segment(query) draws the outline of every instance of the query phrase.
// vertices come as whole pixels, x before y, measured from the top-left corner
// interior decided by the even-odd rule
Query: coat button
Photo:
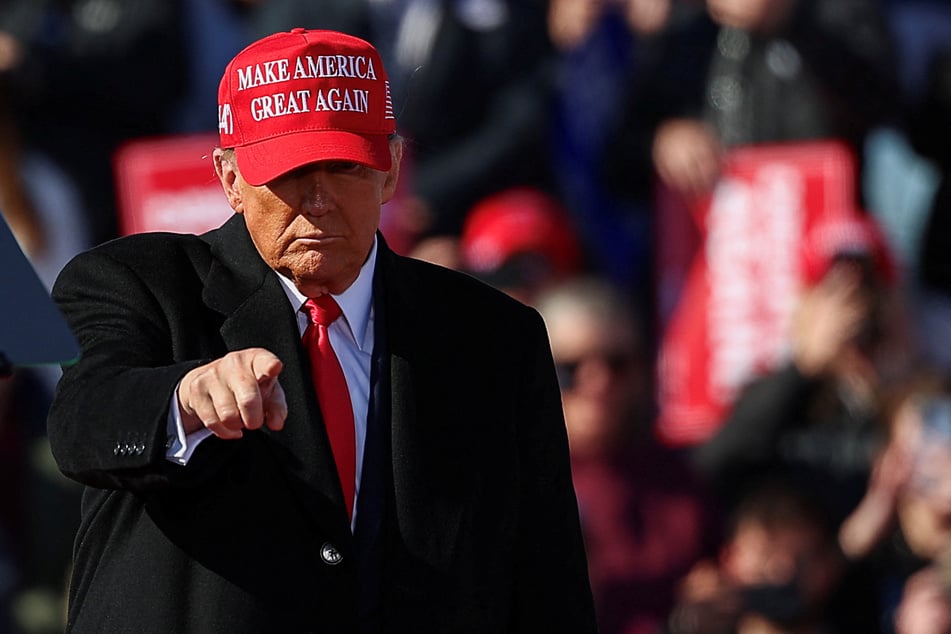
[[[334,545],[329,542],[322,544],[320,552],[321,559],[328,565],[337,565],[342,561],[343,557]]]

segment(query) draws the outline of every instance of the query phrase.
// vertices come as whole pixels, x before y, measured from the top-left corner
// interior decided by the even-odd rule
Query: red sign
[[[721,180],[710,197],[690,208],[667,195],[660,197],[658,313],[663,330],[658,369],[660,415],[657,430],[661,440],[674,445],[693,445],[708,439],[718,428],[736,393],[750,378],[782,361],[787,351],[787,334],[802,280],[802,238],[818,223],[856,214],[854,160],[847,147],[830,141],[739,148],[729,153]]]
[[[233,214],[214,170],[212,154],[218,143],[218,134],[202,134],[177,137],[136,140],[121,147],[116,154],[114,164],[117,184],[120,230],[122,234],[158,231],[168,231],[182,233],[200,233],[219,226]]]

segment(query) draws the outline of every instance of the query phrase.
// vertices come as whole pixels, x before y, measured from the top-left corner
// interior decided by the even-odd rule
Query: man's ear
[[[403,155],[403,141],[399,137],[390,141],[391,161],[391,169],[386,173],[386,177],[383,185],[381,197],[381,203],[385,203],[389,201],[394,197],[397,187],[399,176],[400,165]]]
[[[216,148],[213,155],[215,171],[218,177],[230,205],[236,213],[243,213],[243,208],[240,191],[238,185],[240,175],[237,166],[235,157],[233,152]]]

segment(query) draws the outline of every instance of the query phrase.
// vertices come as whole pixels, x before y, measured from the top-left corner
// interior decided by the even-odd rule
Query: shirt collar
[[[377,256],[377,239],[374,235],[374,240],[368,257],[362,267],[355,281],[340,294],[331,294],[340,307],[356,343],[361,350],[365,351],[372,304],[373,275]],[[302,294],[293,282],[282,274],[278,273],[278,277],[287,296],[295,312],[299,311],[308,298]]]

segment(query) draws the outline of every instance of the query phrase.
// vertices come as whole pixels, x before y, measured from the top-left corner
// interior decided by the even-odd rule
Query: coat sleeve
[[[54,457],[65,475],[85,484],[107,488],[141,489],[167,485],[175,480],[188,477],[184,469],[165,460],[168,411],[174,389],[182,376],[206,360],[182,360],[174,358],[172,329],[158,299],[137,271],[100,250],[79,255],[61,272],[52,294],[79,342],[82,353],[78,362],[65,368],[48,415],[48,432]]]
[[[517,439],[521,460],[520,518],[517,549],[516,607],[512,632],[560,632],[577,634],[596,631],[593,603],[579,518],[579,513],[571,476],[566,429],[557,380],[545,328],[537,313],[533,313],[536,322],[526,332],[531,334],[530,358],[522,364],[522,410],[518,419],[523,421]]]

